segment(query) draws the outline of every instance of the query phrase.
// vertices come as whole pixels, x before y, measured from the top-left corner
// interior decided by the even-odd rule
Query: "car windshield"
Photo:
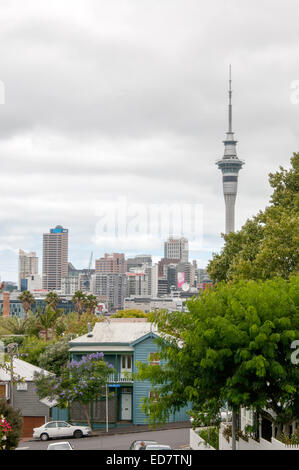
[[[157,444],[157,442],[155,441],[137,441],[135,444],[135,448],[138,449],[143,445],[144,446],[151,444]]]
[[[147,445],[146,448],[146,450],[156,450],[171,449],[171,447],[166,445]]]

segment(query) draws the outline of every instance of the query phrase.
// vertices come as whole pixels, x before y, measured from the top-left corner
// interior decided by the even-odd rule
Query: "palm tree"
[[[28,319],[20,318],[22,317],[12,316],[14,317],[9,317],[5,319],[5,322],[3,322],[3,327],[10,333],[17,335],[21,335],[26,334],[27,330]]]
[[[25,312],[25,319],[29,318],[28,317],[28,312],[30,309],[32,304],[35,303],[35,299],[31,292],[27,290],[24,290],[18,297],[18,299],[21,300],[23,308]]]
[[[82,291],[78,290],[80,291],[76,291],[72,298],[72,301],[75,305],[76,312],[78,313],[78,318],[80,321],[80,318],[83,312],[86,299],[86,296]]]
[[[84,307],[86,308],[87,312],[94,314],[98,304],[97,297],[91,294],[89,295],[87,295],[85,300],[84,303]]]
[[[46,331],[46,340],[50,339],[49,338],[49,330],[55,327],[56,322],[59,316],[63,313],[63,309],[54,310],[50,305],[48,305],[44,308],[43,312],[42,310],[38,305],[37,310],[37,316],[40,327]]]
[[[45,301],[47,305],[52,307],[55,311],[57,306],[57,305],[59,302],[59,296],[54,292],[50,292],[46,295],[45,300]]]

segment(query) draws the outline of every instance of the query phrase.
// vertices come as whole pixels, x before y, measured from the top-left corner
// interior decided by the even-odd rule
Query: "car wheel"
[[[75,438],[79,438],[83,437],[83,434],[81,430],[76,430],[73,435],[74,435]]]
[[[41,434],[40,438],[42,441],[46,441],[50,438],[49,437],[47,433],[42,433],[44,434]]]

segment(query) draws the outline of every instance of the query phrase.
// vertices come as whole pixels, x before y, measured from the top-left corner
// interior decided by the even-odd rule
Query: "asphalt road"
[[[130,444],[135,440],[154,440],[161,444],[168,444],[174,449],[183,448],[189,444],[189,438],[190,428],[184,428],[182,429],[174,429],[158,431],[149,431],[137,433],[95,436],[80,438],[82,439],[66,438],[59,440],[50,440],[45,442],[39,441],[32,441],[22,442],[18,445],[20,449],[24,448],[24,450],[46,450],[49,443],[63,441],[69,441],[74,450],[129,450]]]

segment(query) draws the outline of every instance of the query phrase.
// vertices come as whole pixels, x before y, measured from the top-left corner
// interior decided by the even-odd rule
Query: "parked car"
[[[152,445],[147,445],[145,446],[145,450],[169,450],[173,449],[168,445],[154,444]]]
[[[42,441],[46,441],[50,438],[72,437],[79,438],[84,437],[82,436],[87,436],[91,433],[91,429],[87,426],[83,426],[73,425],[64,421],[51,421],[37,428],[33,428],[33,439],[41,439]]]
[[[64,442],[52,443],[48,445],[47,451],[48,450],[73,450],[71,444],[67,441]]]
[[[132,442],[129,449],[132,450],[140,450],[141,445],[143,444],[144,446],[152,444],[153,445],[157,444],[157,442],[156,441],[148,440],[136,440]]]

